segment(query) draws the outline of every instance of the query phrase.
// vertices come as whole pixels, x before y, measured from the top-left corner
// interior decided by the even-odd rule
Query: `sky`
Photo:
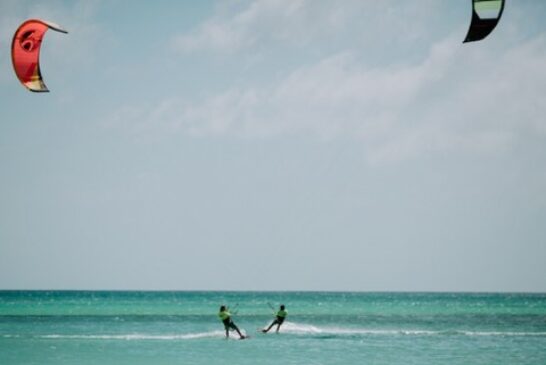
[[[507,1],[503,17],[494,32],[483,41],[463,44],[471,16],[470,1],[254,0],[214,1],[58,1],[0,0],[0,289],[447,291],[546,292],[546,2],[539,0]],[[30,93],[21,86],[13,72],[10,56],[11,37],[19,24],[30,17],[59,23],[69,34],[47,31],[41,50],[41,71],[50,93]]]

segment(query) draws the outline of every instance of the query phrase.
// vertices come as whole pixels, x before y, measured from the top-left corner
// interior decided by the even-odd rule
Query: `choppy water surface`
[[[325,292],[94,292],[0,291],[0,364],[218,364],[227,362],[238,364],[495,364],[546,364],[546,294],[329,293]],[[223,327],[216,315],[220,304],[227,304],[234,308],[234,321],[252,338],[244,341],[224,339]],[[261,334],[258,330],[268,324],[272,318],[270,306],[287,305],[289,316],[280,333]]]

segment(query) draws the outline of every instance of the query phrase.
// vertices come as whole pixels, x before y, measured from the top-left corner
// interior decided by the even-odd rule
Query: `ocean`
[[[77,365],[142,364],[323,364],[519,364],[546,364],[546,294],[468,293],[282,292],[233,292],[75,291],[0,291],[0,365],[33,364]],[[231,306],[234,322],[251,338],[237,341],[238,336],[232,332],[230,339],[225,339],[223,326],[217,316],[221,304]],[[279,333],[264,334],[259,331],[273,320],[272,308],[286,304],[288,316]]]

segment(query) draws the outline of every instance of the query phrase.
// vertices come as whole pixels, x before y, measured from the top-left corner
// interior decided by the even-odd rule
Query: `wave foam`
[[[129,334],[120,334],[112,335],[114,334],[96,335],[70,335],[52,334],[37,336],[34,338],[55,339],[70,339],[93,340],[125,340],[129,341],[134,340],[161,340],[165,341],[172,340],[185,340],[220,337],[224,337],[225,333],[222,331],[210,331],[212,332],[207,332],[183,334],[172,334],[164,335],[142,334],[137,333]]]
[[[511,337],[538,337],[546,336],[546,332],[490,331],[474,331],[452,330],[436,331],[430,330],[408,329],[377,329],[355,328],[327,327],[321,327],[308,324],[302,324],[290,322],[285,322],[281,329],[282,333],[290,334],[300,336],[321,337],[325,336],[329,337],[364,336],[488,336]],[[213,338],[224,338],[226,332],[219,330],[214,331],[180,334],[152,334],[140,333],[118,334],[54,334],[32,335],[29,336],[20,334],[0,334],[0,338],[9,339],[30,337],[31,338],[45,339],[74,340],[108,340],[131,341],[176,341],[200,339]],[[237,336],[231,336],[230,339],[237,339]]]
[[[387,329],[389,330],[377,329],[347,328],[333,327],[319,327],[307,324],[298,324],[286,321],[282,328],[283,332],[299,335],[330,335],[334,336],[353,335],[386,335],[391,336],[395,335],[422,336],[447,335],[485,336],[546,336],[546,332],[520,332],[508,331],[504,332],[500,331],[473,331],[451,330],[440,331],[412,329]]]

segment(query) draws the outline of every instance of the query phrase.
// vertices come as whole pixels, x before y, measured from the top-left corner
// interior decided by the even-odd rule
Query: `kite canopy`
[[[56,24],[36,19],[30,19],[21,24],[15,33],[12,42],[12,61],[15,73],[22,84],[31,91],[38,92],[49,92],[42,79],[39,62],[39,57],[42,40],[46,31],[50,29],[64,33],[69,33]]]
[[[505,0],[472,0],[473,10],[471,24],[467,35],[463,43],[482,40],[490,34],[496,26],[500,19],[504,8]]]

